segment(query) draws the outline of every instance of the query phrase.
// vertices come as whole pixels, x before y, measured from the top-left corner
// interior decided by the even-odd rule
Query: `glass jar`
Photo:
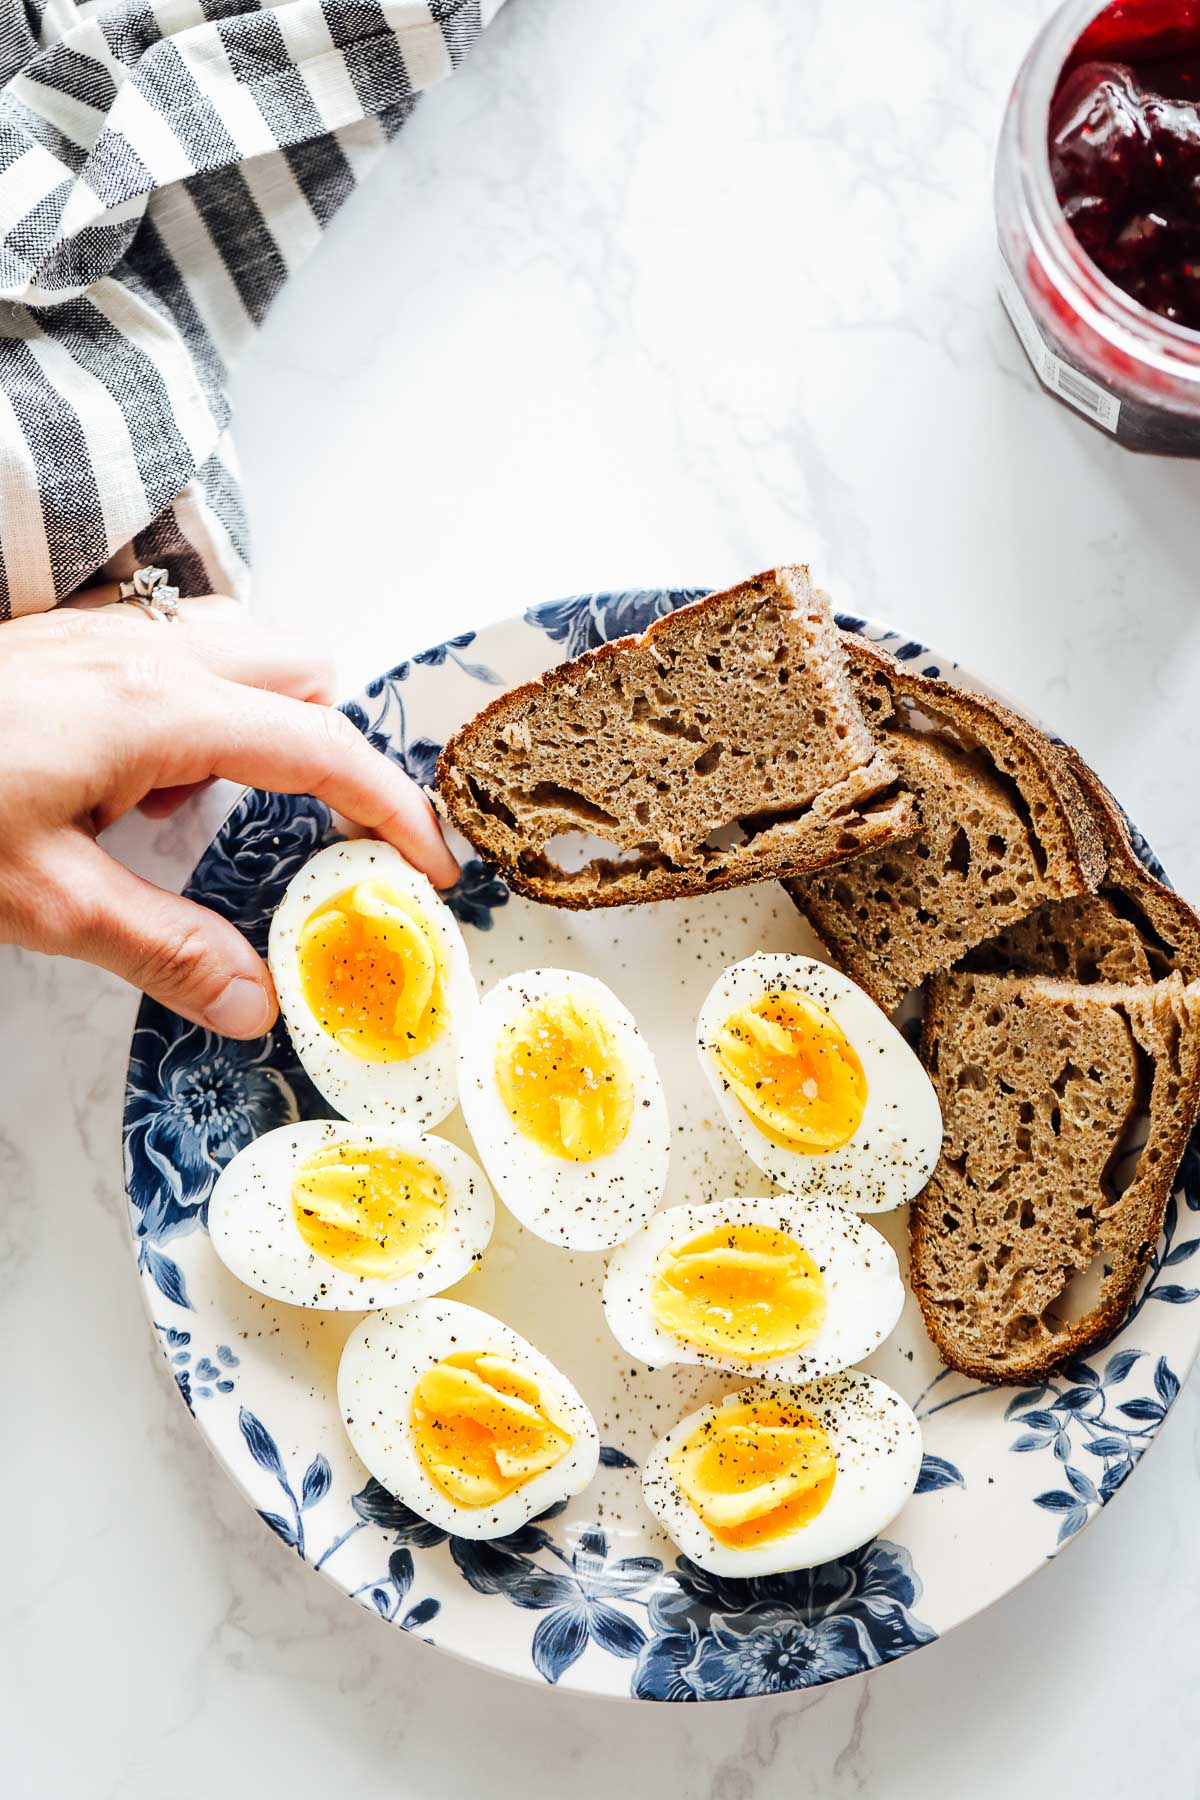
[[[1117,287],[1088,256],[1063,217],[1051,174],[1049,140],[1050,110],[1062,71],[1086,26],[1110,9],[1110,0],[1068,0],[1051,17],[1027,54],[1010,97],[997,152],[995,201],[1001,260],[1000,295],[1039,378],[1051,393],[1132,450],[1180,456],[1200,456],[1200,333],[1156,315]],[[1164,0],[1144,0],[1121,9],[1127,19],[1153,7],[1156,22],[1171,13]]]

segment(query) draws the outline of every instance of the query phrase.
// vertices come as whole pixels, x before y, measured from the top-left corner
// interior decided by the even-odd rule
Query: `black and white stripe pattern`
[[[228,426],[227,377],[279,289],[427,88],[453,71],[503,0],[48,0],[0,1],[0,618],[50,607],[98,572],[125,573],[137,562],[165,562],[183,592],[246,591],[247,525]]]

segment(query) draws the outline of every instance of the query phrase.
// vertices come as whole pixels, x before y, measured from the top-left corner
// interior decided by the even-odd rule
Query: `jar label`
[[[1062,360],[1047,344],[1005,261],[1002,256],[999,260],[998,285],[1000,298],[1036,373],[1045,386],[1094,423],[1113,433],[1117,431],[1121,408],[1120,400],[1089,377]]]

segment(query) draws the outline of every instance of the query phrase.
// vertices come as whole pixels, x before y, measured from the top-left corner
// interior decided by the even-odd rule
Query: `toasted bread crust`
[[[947,1118],[947,1148],[929,1185],[910,1213],[910,1278],[929,1336],[945,1363],[971,1378],[992,1384],[1029,1383],[1048,1377],[1065,1362],[1107,1341],[1121,1326],[1160,1233],[1178,1166],[1200,1110],[1200,984],[1185,984],[1178,973],[1162,983],[1129,987],[1052,981],[1042,978],[948,976],[929,983],[921,1056],[932,1071]],[[946,1304],[946,1220],[957,1215],[964,1198],[962,1151],[955,1115],[958,1063],[943,1064],[941,1053],[962,1021],[963,983],[974,985],[968,1004],[991,1008],[1016,1000],[1065,1009],[1077,1023],[1080,1009],[1107,1009],[1120,1018],[1152,1069],[1148,1095],[1127,1096],[1133,1106],[1148,1105],[1150,1127],[1131,1182],[1116,1200],[1099,1206],[1090,1256],[1103,1256],[1105,1268],[1098,1303],[1074,1323],[1055,1320],[1051,1297],[1020,1342],[990,1345],[988,1354],[967,1329],[954,1329],[963,1313]],[[985,1070],[987,1080],[1007,1083],[1004,1093],[1028,1094],[1034,1116],[1040,1095],[1028,1065]],[[995,1223],[974,1212],[966,1222],[994,1268],[999,1245],[986,1240]],[[970,1309],[971,1295],[962,1290],[955,1304]],[[1060,1293],[1076,1270],[1062,1267]],[[985,1183],[980,1199],[989,1200],[994,1184]]]
[[[1188,902],[1149,873],[1134,848],[1125,814],[1108,789],[1077,751],[1069,751],[1073,773],[1090,806],[1102,838],[1106,857],[1106,870],[1099,887],[1100,895],[1126,895],[1145,916],[1160,944],[1151,946],[1151,964],[1159,959],[1158,973],[1179,972],[1187,983],[1200,979],[1200,915]]]
[[[603,858],[592,866],[588,879],[562,889],[537,870],[505,865],[478,844],[481,852],[500,867],[506,885],[514,892],[533,901],[572,910],[592,910],[710,893],[766,881],[784,882],[796,872],[797,857],[784,846],[772,854],[759,853],[754,874],[735,867],[710,871],[702,881],[681,879],[675,872],[646,863],[633,872]],[[915,815],[909,795],[899,793],[881,806],[829,820],[810,833],[805,866],[827,866],[902,840],[915,829]],[[854,848],[847,849],[844,840],[848,830],[854,832]]]
[[[952,914],[940,864],[929,860],[929,837],[949,837],[955,822],[940,815],[893,853],[858,862],[836,875],[817,874],[785,885],[833,957],[886,1011],[894,1008],[907,990],[958,960],[964,952],[1047,900],[1092,891],[1103,876],[1106,860],[1104,843],[1077,776],[1071,753],[1002,703],[915,672],[878,647],[848,632],[844,638],[863,713],[913,785],[921,809],[919,771],[904,768],[903,743],[918,747],[923,735],[905,725],[909,713],[934,727],[933,742],[945,741],[945,758],[977,759],[980,810],[999,803],[1001,783],[1011,792],[1010,815],[1022,827],[1043,867],[1034,880],[1027,865],[1007,880],[1002,855],[994,880],[974,882],[970,906]],[[941,918],[933,902],[942,881]],[[955,777],[966,791],[969,772]]]
[[[1106,852],[1106,872],[1094,895],[1048,901],[1023,920],[1004,929],[966,955],[959,966],[971,972],[1036,974],[1086,981],[1149,982],[1177,971],[1187,980],[1200,978],[1200,918],[1188,903],[1148,872],[1134,848],[1123,812],[1093,771],[1072,751],[1072,768],[1100,829]]]
[[[1062,834],[1062,851],[1077,886],[1074,891],[1093,890],[1102,877],[1107,863],[1104,842],[1076,772],[1086,767],[1072,747],[1052,741],[1039,728],[1004,703],[989,696],[958,688],[943,679],[914,672],[883,649],[852,633],[842,633],[868,723],[875,717],[867,700],[868,684],[876,685],[880,679],[889,692],[920,708],[924,702],[932,714],[948,717],[968,739],[977,742],[1010,777],[1019,779],[1023,758],[1036,768],[1061,809],[1061,821],[1051,819],[1040,829]]]
[[[823,867],[907,836],[916,826],[911,799],[897,787],[895,770],[863,721],[827,598],[812,587],[805,568],[773,570],[663,616],[638,637],[614,639],[496,698],[448,742],[438,762],[437,789],[447,815],[518,892],[538,901],[575,908],[619,905],[696,894]],[[561,869],[546,852],[555,836],[592,828],[614,844],[621,857],[594,857],[582,870]],[[721,849],[709,840],[738,820],[754,822],[744,841]],[[769,686],[762,666],[773,646]]]

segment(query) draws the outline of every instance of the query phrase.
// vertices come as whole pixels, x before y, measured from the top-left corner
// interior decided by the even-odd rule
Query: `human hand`
[[[214,776],[285,793],[310,793],[398,848],[438,886],[450,886],[459,872],[425,796],[403,772],[372,748],[344,716],[329,707],[330,671],[324,660],[259,631],[229,602],[210,597],[181,603],[178,623],[160,624],[131,605],[72,607],[0,625],[0,942],[85,960],[117,973],[188,1019],[236,1039],[265,1033],[278,1013],[273,985],[263,962],[235,926],[206,908],[156,887],[117,864],[96,842],[97,835],[136,805],[158,817]]]

